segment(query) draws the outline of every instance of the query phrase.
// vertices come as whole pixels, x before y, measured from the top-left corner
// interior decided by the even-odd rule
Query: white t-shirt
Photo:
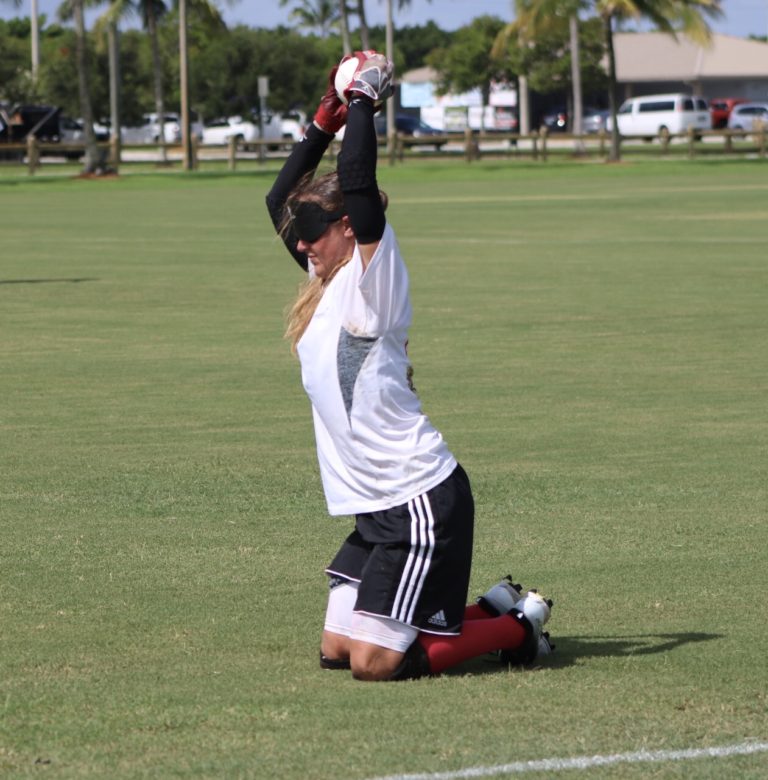
[[[407,383],[408,359],[406,353],[407,333],[412,314],[407,273],[392,227],[387,225],[375,254],[364,273],[358,246],[351,261],[341,268],[328,285],[313,316],[298,345],[303,385],[312,403],[318,457],[329,513],[339,515],[378,511],[400,505],[440,484],[457,466],[441,435],[422,412],[419,400]]]

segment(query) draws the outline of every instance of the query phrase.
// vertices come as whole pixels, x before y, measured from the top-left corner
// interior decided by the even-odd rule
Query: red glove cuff
[[[328,88],[321,99],[314,117],[315,124],[323,131],[334,136],[346,123],[347,115],[347,107],[338,96],[335,86],[335,77],[339,66],[335,66],[329,73]],[[342,62],[349,58],[345,57]]]
[[[315,124],[323,131],[331,135],[335,135],[346,123],[348,107],[340,102],[334,90],[332,97],[327,94],[322,98],[314,117]]]

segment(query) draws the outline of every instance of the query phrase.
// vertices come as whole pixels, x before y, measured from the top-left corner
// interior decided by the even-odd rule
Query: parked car
[[[85,125],[81,118],[75,119],[61,114],[59,121],[61,141],[67,143],[85,142]],[[109,140],[110,135],[109,128],[102,122],[94,121],[93,126],[95,138],[99,142],[105,142]]]
[[[681,134],[691,129],[698,130],[710,130],[712,122],[708,104],[704,99],[680,93],[651,95],[632,98],[624,102],[617,112],[618,130],[624,136],[644,136],[649,140],[657,136],[665,136]]]
[[[124,143],[134,144],[151,143],[157,143],[161,140],[165,143],[177,143],[181,141],[181,128],[178,115],[173,113],[166,113],[163,124],[162,135],[157,113],[146,113],[139,124],[121,128],[121,138]]]
[[[735,106],[747,102],[746,98],[717,98],[710,100],[709,105],[713,129],[719,129],[727,127],[730,114]]]
[[[303,137],[306,130],[307,122],[306,114],[302,111],[294,110],[282,114],[281,119],[281,134],[283,139],[288,141],[297,142]]]
[[[731,112],[727,125],[729,129],[756,131],[762,125],[768,128],[768,103],[756,102],[738,104]]]
[[[109,141],[111,136],[111,123],[109,119],[102,119],[93,121],[93,126],[96,137],[98,141]]]
[[[245,118],[239,115],[234,115],[229,117],[219,118],[206,123],[203,129],[202,143],[206,145],[223,145],[228,144],[230,139],[234,137],[238,142],[249,143],[253,142],[261,138],[258,120],[258,116],[251,118]],[[266,113],[264,121],[264,139],[269,140],[281,141],[283,137],[280,116]]]
[[[510,134],[519,132],[519,117],[515,107],[507,106],[487,106],[478,109],[472,106],[468,112],[468,124],[472,130],[489,134],[499,133]]]
[[[80,121],[71,118],[67,116],[61,115],[59,121],[60,138],[63,143],[81,143],[85,141],[85,132],[84,127]]]
[[[38,141],[53,143],[60,141],[60,127],[59,122],[61,109],[55,106],[41,105],[13,105],[3,104],[0,108],[0,141],[16,143],[23,143],[29,134],[33,132]]]
[[[62,144],[83,144],[83,149],[69,149],[62,155],[68,159],[79,159],[84,155],[85,133],[84,125],[80,121],[64,115],[59,115],[59,137]]]
[[[121,140],[127,144],[157,143],[161,141],[170,144],[180,143],[182,139],[181,119],[178,113],[172,112],[166,112],[164,119],[161,138],[161,130],[157,113],[150,112],[142,115],[142,121],[136,125],[121,127]],[[201,140],[203,127],[199,116],[196,112],[190,111],[190,132],[197,140]]]
[[[584,133],[594,134],[603,131],[608,131],[610,126],[610,111],[606,109],[597,109],[588,107],[583,110],[582,125],[582,129]]]
[[[240,116],[232,116],[228,117],[217,118],[205,123],[203,130],[202,143],[206,145],[225,145],[233,138],[240,142],[251,142],[259,138],[259,129],[257,125],[250,121],[244,119]]]
[[[563,106],[555,107],[545,112],[541,117],[540,126],[547,129],[548,132],[566,132],[568,129],[568,123],[569,119],[567,111]]]
[[[425,144],[433,145],[437,151],[448,141],[444,132],[429,125],[418,117],[406,114],[395,114],[395,128],[397,132],[409,136],[420,138],[430,139],[435,136],[439,137],[438,141],[425,140]],[[386,137],[387,131],[387,115],[383,112],[375,117],[375,125],[377,134],[382,137]]]
[[[608,128],[607,124],[610,117],[610,111],[587,106],[582,109],[582,133],[597,133]],[[559,106],[544,113],[541,117],[540,126],[551,132],[567,132],[570,128],[571,119],[565,107]]]

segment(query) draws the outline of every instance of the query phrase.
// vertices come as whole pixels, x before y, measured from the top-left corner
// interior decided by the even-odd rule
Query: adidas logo
[[[438,611],[426,621],[430,624],[442,627],[447,627],[447,622],[445,614],[443,610]]]

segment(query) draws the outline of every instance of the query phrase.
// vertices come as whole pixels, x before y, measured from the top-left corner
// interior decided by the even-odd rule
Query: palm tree
[[[97,19],[94,26],[94,31],[98,45],[102,46],[105,38],[107,42],[109,77],[110,123],[110,138],[115,156],[115,162],[119,161],[120,153],[120,129],[121,125],[120,86],[121,82],[119,42],[119,26],[118,19],[110,14],[109,10]]]
[[[582,93],[581,76],[578,13],[574,11],[569,17],[569,42],[571,53],[571,75],[573,98],[573,113],[572,132],[578,136],[582,133],[583,97]],[[577,148],[581,149],[583,145],[581,141],[577,141]]]
[[[158,30],[158,22],[167,13],[168,9],[163,0],[112,0],[108,9],[100,20],[100,24],[115,25],[122,19],[136,15],[140,16],[143,26],[149,36],[152,58],[155,111],[159,128],[159,134],[158,139],[161,144],[165,143],[164,129],[165,125],[165,111],[162,64],[160,54]],[[165,147],[161,145],[161,158],[164,163],[168,160]]]
[[[602,20],[609,72],[609,102],[612,119],[612,131],[610,160],[616,161],[621,157],[617,119],[615,51],[613,41],[613,28],[615,23],[627,20],[648,20],[659,30],[675,37],[678,32],[682,32],[695,42],[705,44],[711,39],[711,30],[705,17],[716,18],[722,15],[720,0],[591,0],[591,6]],[[537,30],[555,13],[575,15],[574,0],[517,0],[517,21],[510,25],[506,34],[517,33],[522,35],[523,39],[534,40]]]
[[[557,14],[563,14],[568,16],[569,44],[571,56],[571,68],[572,102],[573,108],[571,129],[574,134],[580,135],[582,131],[583,98],[581,84],[580,46],[579,39],[579,12],[583,5],[582,0],[564,0],[558,4]],[[539,32],[559,23],[558,15],[548,15],[544,18],[530,19],[526,17],[529,6],[525,0],[516,0],[517,14],[520,20],[520,27],[518,31],[518,37],[523,43],[527,40],[533,40]],[[577,140],[577,149],[581,149],[583,145]]]
[[[30,0],[30,27],[31,49],[31,74],[33,86],[36,86],[39,73],[39,21],[38,0]],[[22,0],[2,0],[3,3],[9,4],[15,8],[20,8],[22,4]]]
[[[149,37],[152,56],[155,109],[159,130],[160,153],[162,162],[167,163],[167,153],[164,145],[165,113],[162,66],[160,55],[157,23],[168,10],[163,0],[111,0],[109,7],[97,22],[97,29],[117,30],[120,20],[137,15],[141,17],[143,26]],[[119,110],[115,92],[118,88],[117,73],[113,71],[110,75],[110,95],[114,113],[113,122],[119,121]],[[110,70],[116,70],[118,66],[116,52],[110,58]],[[116,133],[119,140],[119,128],[112,124],[112,136]]]
[[[168,160],[165,145],[165,107],[162,60],[161,60],[158,25],[169,9],[164,0],[111,0],[109,8],[98,22],[103,25],[117,24],[119,20],[133,16],[139,16],[150,40],[153,69],[154,99],[158,125],[158,140],[161,145],[161,158],[164,163]],[[196,10],[208,21],[221,24],[221,18],[217,3],[213,0],[187,0],[187,8]],[[178,7],[178,0],[173,4]]]
[[[91,100],[88,67],[87,39],[85,21],[85,7],[92,7],[97,6],[104,0],[64,0],[58,10],[59,19],[74,21],[76,48],[76,65],[78,76],[78,89],[80,110],[85,138],[85,154],[83,160],[83,173],[88,174],[102,172],[104,156],[98,147],[93,126],[93,113]]]
[[[597,9],[603,22],[606,48],[609,60],[609,81],[610,85],[609,100],[612,120],[611,161],[617,161],[620,157],[619,136],[617,118],[615,51],[613,37],[613,26],[615,22],[625,19],[648,19],[661,31],[676,37],[676,32],[682,32],[693,41],[702,44],[708,44],[711,39],[711,28],[704,17],[715,19],[722,15],[720,0],[597,0]]]
[[[361,40],[361,47],[363,50],[371,48],[369,30],[365,6],[365,0],[356,0],[353,12],[358,16],[359,24],[359,32]],[[412,0],[397,0],[398,9],[401,9],[411,4]],[[391,15],[391,6],[392,0],[387,0],[388,8],[387,18],[389,19]],[[281,5],[285,4],[290,0],[281,0]],[[431,3],[431,0],[426,1]]]
[[[335,0],[280,0],[280,6],[286,6],[293,3],[294,7],[289,16],[296,21],[299,27],[318,30],[322,38],[326,38],[332,29],[338,25],[340,17],[339,3]]]
[[[338,0],[339,6],[339,16],[343,51],[345,55],[351,54],[352,50],[350,35],[349,30],[348,8],[346,0]]]
[[[365,8],[365,0],[357,0],[357,13],[359,21],[359,27],[361,39],[362,49],[370,49],[370,43],[369,30]]]
[[[162,0],[110,0],[109,8],[96,22],[97,32],[107,30],[110,49],[110,96],[113,140],[119,141],[119,57],[117,51],[117,31],[120,20],[139,14],[150,38],[152,50],[155,109],[158,119],[158,140],[164,144],[165,113],[163,79],[159,48],[157,23],[168,10]],[[184,7],[180,6],[179,0],[175,0],[174,5],[179,6],[180,16],[179,23],[181,27],[186,16],[187,6],[195,9],[207,23],[220,24],[222,20],[217,4],[212,0],[188,0]],[[186,36],[180,33],[180,54],[182,69],[186,67],[187,55],[185,50]],[[182,117],[184,130],[188,133],[188,117]],[[167,159],[165,147],[161,146],[161,155],[164,163]],[[184,98],[188,97],[183,84]]]
[[[97,173],[101,169],[103,156],[97,145],[93,124],[93,118],[88,71],[87,45],[84,12],[85,5],[95,5],[100,0],[66,0],[59,9],[59,16],[63,19],[74,19],[76,46],[76,60],[78,76],[78,87],[80,110],[84,127],[85,141],[85,153],[83,161],[83,174],[90,174]]]

